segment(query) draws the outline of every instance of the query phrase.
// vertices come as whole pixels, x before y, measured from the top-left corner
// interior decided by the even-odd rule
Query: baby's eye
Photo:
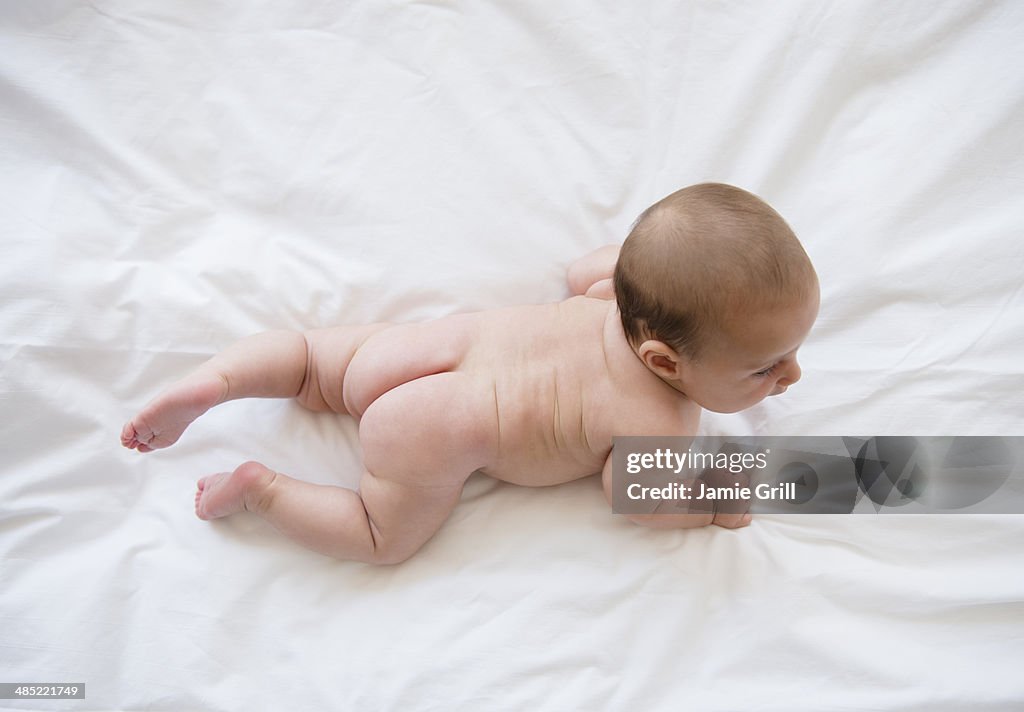
[[[752,374],[756,377],[760,377],[762,378],[771,375],[775,368],[777,364],[773,364],[773,365],[767,368]]]

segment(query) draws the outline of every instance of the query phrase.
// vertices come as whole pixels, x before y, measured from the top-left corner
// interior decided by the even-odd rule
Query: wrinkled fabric
[[[1022,300],[1024,7],[1021,3],[759,2],[233,3],[228,2],[0,2],[0,676],[4,682],[85,682],[88,697],[74,709],[661,710],[1006,710],[1024,705],[1024,519],[1020,516],[762,516],[745,530],[651,531],[612,515],[595,478],[535,491],[473,477],[455,514],[420,554],[396,568],[334,562],[293,545],[255,517],[203,523],[191,511],[196,479],[252,459],[306,480],[355,487],[360,471],[355,424],[283,401],[241,401],[221,406],[194,424],[175,447],[145,456],[119,448],[120,425],[163,387],[242,335],[269,329],[427,319],[455,312],[563,299],[570,261],[599,246],[620,241],[643,208],[682,186],[712,179],[741,185],[770,201],[799,234],[821,277],[821,316],[801,351],[803,382],[742,414],[705,416],[705,433],[856,435],[1018,435],[1024,432],[1024,304]],[[65,709],[71,703],[0,701],[0,709]]]

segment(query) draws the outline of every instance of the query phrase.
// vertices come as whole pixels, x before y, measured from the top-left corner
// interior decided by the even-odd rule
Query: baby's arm
[[[645,527],[664,529],[673,529],[696,528],[713,524],[726,528],[740,528],[749,525],[752,517],[749,513],[705,512],[707,513],[681,514],[658,513],[652,514],[624,514],[630,521]],[[612,505],[612,456],[610,453],[602,471],[602,484],[606,498],[610,506]]]
[[[620,245],[607,245],[586,255],[570,265],[567,274],[568,285],[573,296],[580,295],[606,299],[613,299],[612,278],[620,249]]]

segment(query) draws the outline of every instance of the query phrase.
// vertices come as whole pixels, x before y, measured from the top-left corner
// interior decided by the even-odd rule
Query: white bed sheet
[[[563,272],[570,261],[596,246],[621,240],[639,210],[678,187],[708,179],[736,183],[767,198],[796,228],[820,272],[823,302],[819,322],[803,350],[803,383],[739,416],[708,416],[708,433],[1024,435],[1024,247],[1024,44],[1024,4],[1017,2],[453,2],[6,2],[0,12],[0,682],[86,682],[85,701],[0,701],[0,709],[151,710],[315,709],[396,710],[1024,710],[1024,516],[759,517],[747,530],[649,531],[611,515],[593,478],[548,490],[521,489],[474,477],[450,522],[412,561],[389,569],[334,562],[290,545],[257,519],[199,522],[191,508],[196,477],[254,459],[312,481],[354,486],[358,455],[355,426],[278,401],[233,402],[205,416],[173,449],[145,456],[118,448],[119,425],[160,388],[235,339],[254,331],[389,319],[401,321],[567,296]]]

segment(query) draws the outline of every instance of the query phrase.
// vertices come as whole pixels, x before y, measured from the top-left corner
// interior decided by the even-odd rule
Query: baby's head
[[[614,273],[615,294],[625,334],[636,353],[653,372],[702,407],[717,412],[734,412],[750,407],[767,396],[782,393],[801,376],[795,355],[817,317],[819,294],[817,275],[798,239],[780,215],[759,198],[743,190],[723,184],[700,184],[675,192],[647,209],[638,219],[622,247]]]

